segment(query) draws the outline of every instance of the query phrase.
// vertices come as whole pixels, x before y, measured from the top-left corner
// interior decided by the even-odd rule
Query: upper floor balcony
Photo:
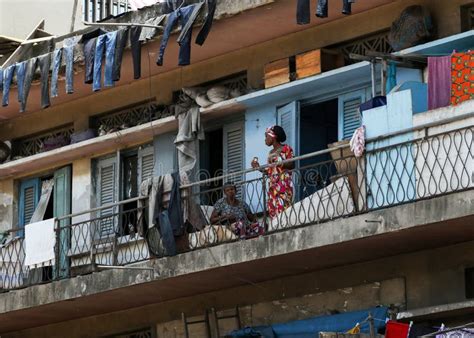
[[[33,233],[23,229],[14,229],[4,234],[1,250],[1,285],[3,290],[16,289],[90,273],[109,268],[116,269],[139,262],[164,259],[168,256],[180,255],[214,246],[226,246],[231,242],[250,241],[262,249],[257,255],[277,255],[280,248],[290,252],[323,246],[339,245],[359,238],[370,241],[370,237],[390,234],[403,241],[422,234],[416,229],[418,225],[442,222],[436,228],[437,240],[450,242],[460,240],[460,232],[450,232],[447,223],[458,218],[474,216],[469,206],[472,200],[474,158],[472,112],[468,117],[452,118],[441,123],[432,123],[367,140],[365,153],[356,158],[347,144],[293,158],[277,164],[291,169],[284,169],[288,185],[284,194],[280,175],[270,172],[269,165],[185,184],[181,186],[181,203],[187,220],[194,205],[205,220],[203,224],[186,223],[179,234],[166,233],[166,229],[154,224],[155,195],[150,205],[148,197],[140,197],[110,204],[82,212],[55,218],[49,240],[54,247],[51,259],[47,263],[35,264],[35,240],[28,242]],[[229,192],[221,188],[223,182],[231,182],[235,189],[236,208],[222,209],[222,198],[229,202]],[[295,229],[302,232],[289,243],[282,243],[278,233],[294,233]],[[162,198],[165,207],[169,204],[171,185],[165,183]],[[38,235],[37,241],[48,241],[48,234]],[[172,269],[182,271],[179,260]],[[471,231],[461,236],[465,240],[472,235]],[[411,210],[405,215],[400,215],[398,210]],[[158,269],[154,272],[162,276],[167,273]],[[455,199],[459,205],[444,204]],[[268,245],[284,247],[270,249]],[[241,256],[242,261],[251,258]],[[322,227],[322,223],[333,226]],[[287,234],[281,235],[288,241]]]

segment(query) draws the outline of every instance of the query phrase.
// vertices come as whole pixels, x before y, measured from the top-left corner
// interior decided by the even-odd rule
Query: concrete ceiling
[[[192,64],[290,34],[304,30],[336,20],[341,20],[345,16],[341,13],[342,1],[330,1],[329,18],[321,19],[314,17],[314,5],[311,25],[296,25],[295,0],[276,0],[274,3],[244,12],[238,15],[215,22],[208,39],[203,47],[193,44],[192,49]],[[178,45],[175,43],[176,35],[170,39],[166,52],[164,66],[160,67],[156,66],[155,61],[159,45],[160,39],[147,43],[142,49],[142,81],[146,81],[147,77],[170,71],[177,68]],[[68,96],[64,92],[64,81],[59,84],[60,96],[52,100],[53,105],[61,104],[93,94],[90,85],[83,85],[83,72],[76,73],[74,82],[75,90],[74,94]],[[353,16],[376,7],[394,2],[397,0],[358,0],[353,6]],[[133,82],[131,54],[127,52],[124,56],[122,72],[122,78],[115,86],[122,86]],[[40,110],[40,85],[36,82],[31,89],[26,114]],[[11,99],[8,107],[0,108],[0,119],[10,119],[20,116],[17,100]],[[12,99],[17,96],[16,88],[12,88],[10,94]],[[199,29],[195,29],[193,34],[197,34]]]

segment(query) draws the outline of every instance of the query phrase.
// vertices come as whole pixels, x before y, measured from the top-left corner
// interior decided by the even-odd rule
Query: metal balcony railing
[[[474,188],[474,165],[473,126],[442,132],[440,125],[430,124],[419,128],[402,131],[367,141],[365,154],[357,159],[346,145],[297,157],[283,162],[294,162],[294,169],[288,171],[294,186],[292,201],[285,209],[275,215],[270,215],[268,205],[272,178],[266,174],[267,166],[223,175],[182,186],[188,193],[182,195],[187,202],[197,204],[206,219],[206,226],[188,226],[184,235],[177,239],[177,249],[179,253],[228,242],[241,240],[354,215]],[[0,286],[4,289],[12,289],[88,273],[104,266],[122,266],[167,255],[158,227],[147,229],[148,200],[136,198],[56,219],[56,259],[50,266],[24,267],[24,238],[15,238],[2,245],[0,252]],[[211,222],[214,205],[223,195],[221,184],[227,181],[235,183],[238,201],[247,205],[247,218],[216,218]]]

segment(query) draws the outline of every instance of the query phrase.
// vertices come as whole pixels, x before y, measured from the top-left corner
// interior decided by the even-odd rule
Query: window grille
[[[109,132],[128,128],[166,117],[170,115],[167,109],[157,105],[156,103],[141,103],[136,105],[105,113],[91,118],[91,122],[90,125],[98,130],[100,135],[101,131]]]
[[[90,22],[96,22],[104,19],[111,14],[115,16],[127,12],[131,10],[128,0],[83,0],[83,7],[82,12],[84,20]]]
[[[157,338],[156,333],[154,329],[152,328],[146,328],[148,329],[143,329],[132,332],[115,335],[109,336],[105,338]]]
[[[74,131],[73,125],[68,125],[52,130],[48,131],[48,132],[25,137],[17,140],[13,140],[12,145],[12,158],[19,157],[25,157],[34,155],[43,151],[44,149],[44,142],[51,139],[57,139],[63,137],[68,144],[70,139],[70,138]]]
[[[348,55],[352,53],[362,55],[366,55],[368,51],[374,51],[387,54],[394,52],[390,45],[388,37],[389,35],[389,31],[385,31],[366,36],[366,37],[339,44],[327,48],[332,48],[341,50],[348,61]]]

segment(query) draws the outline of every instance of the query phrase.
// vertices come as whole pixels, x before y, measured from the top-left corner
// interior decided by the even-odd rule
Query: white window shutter
[[[117,165],[116,157],[112,158],[102,159],[97,162],[97,201],[98,206],[101,206],[117,202],[118,198]],[[99,212],[99,217],[103,218],[99,223],[99,228],[95,232],[96,237],[103,238],[115,234],[116,221],[117,217],[113,215],[117,212],[116,208],[112,207],[110,208],[104,209]]]
[[[149,146],[138,149],[138,187],[145,180],[154,176],[154,150],[152,146]]]
[[[299,102],[295,101],[290,103],[277,109],[277,124],[283,128],[286,134],[287,138],[285,143],[292,147],[294,151],[295,155],[299,153]]]
[[[242,122],[236,122],[224,126],[223,131],[224,152],[223,165],[225,173],[229,174],[241,171],[244,169],[244,126]],[[235,177],[231,177],[231,180],[236,181],[242,181],[242,174]]]

